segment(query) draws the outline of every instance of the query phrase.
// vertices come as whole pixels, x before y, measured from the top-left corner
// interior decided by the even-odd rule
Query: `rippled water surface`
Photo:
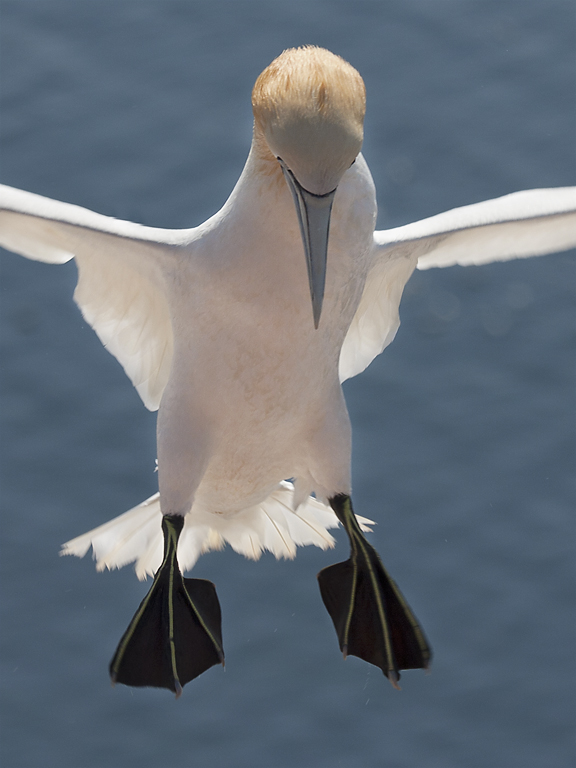
[[[396,693],[377,670],[353,658],[343,662],[315,580],[318,569],[347,556],[342,536],[336,553],[303,549],[294,562],[246,561],[229,550],[203,557],[194,573],[216,581],[223,609],[227,670],[214,668],[188,686],[178,702],[168,692],[109,687],[107,661],[146,588],[130,569],[97,575],[91,561],[57,557],[60,543],[131,507],[155,490],[155,416],[146,412],[116,361],[104,351],[71,300],[76,268],[45,265],[2,254],[2,496],[1,541],[2,651],[1,752],[5,768],[334,768],[565,768],[573,765],[574,681],[574,253],[488,267],[431,271],[415,275],[405,292],[397,341],[360,377],[345,386],[354,429],[354,497],[358,512],[379,521],[372,539],[422,621],[436,651],[431,675],[404,673],[402,693]],[[392,226],[519,189],[574,184],[574,23],[572,2],[529,0],[410,0],[334,2],[2,0],[2,182],[120,217],[169,228],[195,225],[220,208],[241,171],[251,139],[250,89],[258,73],[285,47],[308,43],[324,45],[350,60],[364,76],[369,96],[364,152],[378,187],[381,227]]]

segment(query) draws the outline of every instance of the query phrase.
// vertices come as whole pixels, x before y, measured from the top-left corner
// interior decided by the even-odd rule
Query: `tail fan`
[[[178,546],[178,562],[182,570],[190,570],[202,553],[222,549],[227,542],[234,550],[250,559],[257,560],[265,550],[271,551],[277,558],[295,558],[297,546],[314,545],[323,549],[332,548],[335,542],[328,530],[339,526],[339,521],[332,509],[312,496],[295,509],[293,484],[287,481],[281,483],[265,501],[229,517],[209,513],[195,508],[187,515]],[[156,493],[139,505],[108,522],[62,545],[61,554],[83,557],[91,546],[98,571],[119,568],[134,561],[137,576],[141,580],[156,573],[163,558],[162,516],[159,493]],[[361,529],[367,532],[372,521],[357,516]]]

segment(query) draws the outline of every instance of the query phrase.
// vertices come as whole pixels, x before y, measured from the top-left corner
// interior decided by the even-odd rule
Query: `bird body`
[[[466,207],[397,229],[375,232],[376,196],[371,174],[360,152],[365,102],[363,80],[349,64],[325,50],[310,47],[285,52],[262,73],[253,90],[254,132],[248,161],[230,197],[221,210],[198,228],[174,231],[142,227],[17,190],[0,186],[0,244],[30,258],[60,263],[76,256],[79,276],[75,298],[86,319],[123,366],[149,409],[157,410],[159,493],[125,514],[64,545],[63,553],[84,555],[92,544],[99,569],[118,567],[135,560],[139,577],[156,572],[154,583],[120,643],[110,669],[113,679],[133,685],[163,685],[179,693],[184,683],[223,658],[216,592],[198,580],[181,578],[178,568],[189,569],[201,553],[229,543],[239,552],[256,559],[265,548],[280,556],[293,557],[299,544],[334,545],[328,529],[342,522],[351,542],[351,559],[319,574],[322,596],[337,629],[341,649],[379,665],[396,686],[399,668],[427,667],[431,653],[418,623],[363,534],[369,522],[354,515],[350,501],[351,430],[340,382],[361,372],[395,337],[401,293],[414,268],[478,263],[546,253],[576,246],[576,193],[574,189],[533,190]],[[203,650],[192,664],[177,637]],[[164,636],[161,655],[151,660],[150,637]]]
[[[166,512],[186,515],[193,503],[207,512],[230,515],[264,501],[283,479],[294,478],[305,490],[304,499],[313,491],[321,498],[350,491],[350,427],[338,377],[339,351],[360,299],[368,270],[376,208],[374,190],[368,170],[361,157],[344,175],[334,207],[329,258],[333,269],[328,273],[322,320],[317,331],[312,324],[306,270],[300,254],[301,239],[291,197],[278,165],[274,174],[261,174],[253,150],[241,179],[227,204],[180,253],[173,254],[166,279],[174,340],[173,364],[158,416],[158,451],[160,492]]]

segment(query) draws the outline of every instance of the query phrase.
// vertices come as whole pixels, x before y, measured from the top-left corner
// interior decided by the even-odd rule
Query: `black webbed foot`
[[[350,540],[351,552],[349,560],[323,569],[318,575],[322,599],[333,621],[344,657],[354,655],[381,668],[394,687],[398,689],[399,671],[405,669],[428,668],[431,657],[431,650],[418,622],[395,583],[387,573],[376,551],[364,537],[353,512],[350,498],[345,495],[339,495],[329,500],[331,505],[346,531]]]
[[[164,515],[162,522],[164,537],[164,558],[148,593],[142,602],[122,638],[110,664],[111,681],[133,686],[164,687],[180,696],[184,685],[215,664],[224,663],[221,630],[221,610],[214,585],[208,580],[183,578],[177,562],[177,543],[184,521],[182,516]]]

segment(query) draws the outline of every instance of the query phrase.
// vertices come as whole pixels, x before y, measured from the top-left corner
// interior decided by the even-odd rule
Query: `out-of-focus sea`
[[[214,668],[187,686],[179,702],[167,691],[110,687],[106,664],[146,589],[130,568],[98,575],[90,559],[58,558],[59,544],[119,514],[155,491],[155,415],[147,412],[116,361],[105,351],[72,302],[76,267],[45,265],[2,253],[2,277],[1,756],[5,768],[474,768],[566,768],[574,765],[574,474],[575,440],[574,300],[576,264],[573,253],[478,268],[434,270],[414,275],[401,306],[402,326],[394,343],[365,373],[345,386],[354,432],[353,478],[356,510],[379,522],[371,538],[418,615],[435,649],[431,674],[404,672],[402,693],[394,691],[378,670],[354,658],[343,661],[316,583],[317,570],[347,557],[347,543],[341,534],[336,552],[302,549],[294,562],[276,562],[270,554],[253,564],[229,550],[202,557],[194,574],[216,581],[222,605],[227,669]],[[575,18],[572,0],[368,0],[291,2],[162,0],[3,0],[1,21],[2,121],[1,179],[5,183],[112,215],[157,226],[182,227],[198,224],[221,207],[242,170],[251,138],[250,91],[257,74],[284,48],[309,43],[326,46],[352,62],[364,76],[369,96],[364,151],[378,188],[380,229],[521,189],[574,184]]]

